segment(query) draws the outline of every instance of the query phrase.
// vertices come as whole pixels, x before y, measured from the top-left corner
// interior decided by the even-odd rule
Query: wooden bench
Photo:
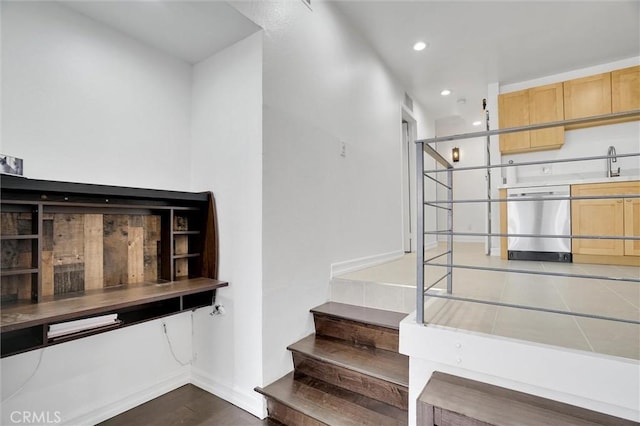
[[[417,401],[417,426],[470,426],[493,425],[497,426],[508,425],[526,426],[557,425],[639,425],[639,423],[540,397],[440,372],[434,372]]]

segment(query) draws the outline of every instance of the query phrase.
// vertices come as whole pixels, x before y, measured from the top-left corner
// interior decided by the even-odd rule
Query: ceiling
[[[437,129],[462,132],[472,130],[470,123],[484,118],[480,101],[487,96],[487,86],[491,83],[507,84],[542,77],[640,55],[640,1],[480,1],[323,0],[332,2],[373,47],[412,97],[422,105],[436,119]],[[65,0],[63,4],[81,13],[190,63],[196,63],[261,29],[227,3],[219,0],[126,1]],[[411,48],[418,39],[429,44],[423,52],[416,52]],[[439,92],[446,87],[453,93],[443,98]]]
[[[192,64],[199,62],[258,31],[259,27],[224,1],[116,1],[71,0],[59,2],[82,14],[127,34],[147,44]]]
[[[640,55],[640,1],[350,1],[334,2],[347,18],[370,43],[405,87],[408,93],[438,119],[468,126],[472,121],[483,119],[481,101],[486,97],[488,83],[507,84],[542,77]],[[421,52],[412,50],[413,43],[424,40],[430,46]],[[440,96],[440,90],[449,88],[453,93],[447,97]],[[459,103],[458,99],[467,99],[465,104]]]

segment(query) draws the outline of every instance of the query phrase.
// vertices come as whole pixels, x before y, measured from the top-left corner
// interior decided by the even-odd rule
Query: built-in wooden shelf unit
[[[0,328],[2,357],[212,304],[217,289],[229,285],[217,279],[218,251],[215,204],[212,194],[208,192],[196,193],[37,180],[5,175],[1,178],[0,240],[1,248],[0,275],[0,291],[2,306]],[[118,324],[55,339],[47,339],[48,326],[52,324],[114,313],[118,315]]]

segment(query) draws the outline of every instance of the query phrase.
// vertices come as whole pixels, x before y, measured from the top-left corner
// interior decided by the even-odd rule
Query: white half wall
[[[409,426],[416,426],[416,400],[424,388],[433,371],[440,371],[535,395],[636,421],[640,420],[640,367],[637,361],[618,357],[564,348],[439,326],[416,324],[414,312],[400,323],[400,352],[410,357],[409,401]]]
[[[262,382],[262,223],[262,33],[256,33],[195,66],[193,75],[192,128],[192,190],[197,191],[214,191],[218,211],[220,256],[219,278],[231,283],[229,287],[217,291],[217,302],[225,305],[225,316],[210,316],[206,310],[197,312],[194,342],[194,383],[213,393],[258,416],[264,416],[263,398],[252,390]]]
[[[159,52],[53,2],[2,2],[2,152],[24,158],[26,176],[33,178],[166,189],[189,190],[189,120],[191,69],[189,65]],[[191,359],[191,314],[183,314],[50,347],[44,350],[41,363],[32,379],[14,396],[36,368],[41,351],[34,351],[2,359],[2,424],[11,424],[9,417],[13,410],[58,411],[63,424],[93,424],[188,382],[190,368],[180,366],[171,355],[160,323],[166,322],[176,354],[183,362]]]

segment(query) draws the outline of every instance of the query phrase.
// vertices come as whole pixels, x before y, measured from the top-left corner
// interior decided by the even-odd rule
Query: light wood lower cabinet
[[[627,199],[624,200],[624,224],[625,234],[628,236],[640,236],[640,199]],[[625,245],[624,252],[626,256],[640,256],[640,240],[626,240]]]
[[[588,236],[640,236],[640,199],[634,198],[625,198],[625,195],[635,195],[640,194],[640,181],[627,182],[572,185],[571,190],[572,197],[589,196],[611,196],[616,198],[579,200],[573,200],[571,204],[572,212],[572,234]],[[595,239],[572,238],[572,251],[575,263],[592,263],[634,265],[640,265],[640,241],[629,240]]]

